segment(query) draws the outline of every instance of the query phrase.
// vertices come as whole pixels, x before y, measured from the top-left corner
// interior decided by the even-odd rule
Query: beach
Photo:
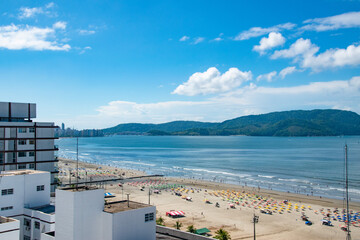
[[[253,225],[252,221],[254,214],[260,217],[256,227],[256,233],[257,239],[341,239],[345,238],[346,233],[339,228],[345,224],[336,219],[342,215],[344,204],[341,200],[276,191],[254,187],[249,187],[224,183],[212,182],[202,180],[173,177],[146,177],[146,172],[103,165],[98,165],[79,161],[79,182],[86,181],[100,181],[95,184],[116,196],[106,200],[109,201],[116,201],[125,199],[129,195],[130,200],[147,203],[157,206],[157,218],[162,217],[166,227],[173,227],[176,221],[181,222],[183,231],[191,224],[197,229],[206,228],[210,229],[210,234],[214,235],[216,230],[223,228],[229,232],[232,239],[253,239]],[[76,182],[76,161],[59,158],[59,178],[62,183]],[[173,218],[166,216],[166,212],[172,210],[185,212],[185,217]],[[351,227],[353,239],[360,238],[359,221]],[[353,213],[358,212],[360,208],[360,202],[351,202],[350,207]],[[322,219],[330,219],[334,227],[322,225]],[[313,224],[309,226],[300,218],[304,214]],[[100,183],[101,180],[120,179],[122,180]],[[272,213],[272,215],[261,213],[261,210]],[[155,194],[154,189],[160,189],[159,194]],[[334,213],[338,207],[339,214]],[[174,193],[179,193],[183,196],[178,196]],[[149,188],[151,192],[149,199]],[[191,201],[186,200],[187,196]],[[214,206],[219,203],[219,207]]]

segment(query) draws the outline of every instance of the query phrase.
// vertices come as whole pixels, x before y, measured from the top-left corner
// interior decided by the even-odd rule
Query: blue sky
[[[0,101],[37,102],[38,121],[53,121],[59,124],[63,122],[69,127],[82,128],[101,128],[127,122],[152,122],[157,123],[176,120],[220,121],[245,115],[296,109],[330,108],[351,110],[360,113],[360,1],[329,0],[324,1],[118,1],[9,1],[1,0],[0,5],[0,78],[3,88]]]

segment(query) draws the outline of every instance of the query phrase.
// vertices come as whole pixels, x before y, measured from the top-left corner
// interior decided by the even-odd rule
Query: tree
[[[161,217],[160,217],[156,220],[156,224],[159,225],[164,226],[164,219]]]
[[[191,233],[195,233],[197,229],[192,225],[191,225],[187,227],[187,231]]]
[[[181,223],[178,221],[175,222],[177,223],[173,226],[178,230],[180,230],[181,226],[182,228],[182,223]]]
[[[217,234],[213,237],[216,239],[223,240],[230,240],[231,238],[229,233],[225,230],[221,228],[214,233]]]

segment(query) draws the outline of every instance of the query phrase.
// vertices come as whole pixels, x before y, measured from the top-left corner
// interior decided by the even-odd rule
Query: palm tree
[[[192,225],[191,225],[187,227],[187,231],[191,233],[195,233],[197,229]]]
[[[173,226],[178,230],[180,230],[181,226],[182,228],[182,223],[181,223],[178,221],[175,222],[177,223]]]
[[[156,220],[156,224],[159,225],[164,226],[164,219],[161,217],[160,217]]]
[[[213,237],[216,239],[223,240],[230,240],[231,238],[229,233],[225,230],[221,228],[214,233],[217,234]]]

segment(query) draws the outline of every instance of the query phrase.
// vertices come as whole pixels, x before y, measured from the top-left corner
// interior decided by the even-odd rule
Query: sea
[[[322,137],[263,137],[241,136],[136,136],[123,135],[119,136],[78,138],[78,147],[79,161],[113,166],[144,171],[149,174],[161,174],[167,176],[180,177],[241,185],[257,188],[273,190],[339,199],[344,199],[345,193],[345,143],[348,147],[348,164],[349,194],[351,201],[360,202],[360,136]],[[62,138],[55,141],[59,147],[58,156],[76,160],[76,138]]]

